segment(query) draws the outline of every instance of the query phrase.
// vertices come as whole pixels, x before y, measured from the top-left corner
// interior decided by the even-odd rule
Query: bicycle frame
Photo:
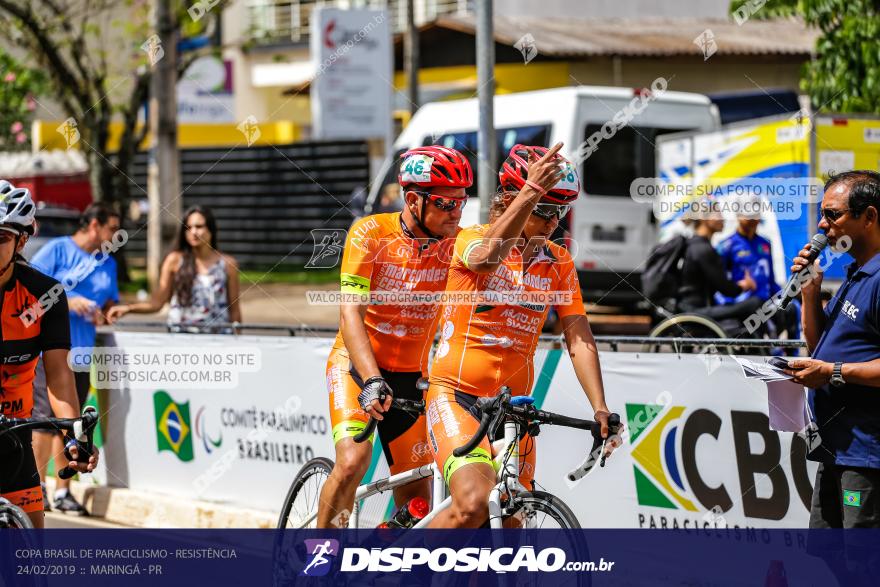
[[[533,412],[519,410],[503,418],[503,438],[492,443],[497,482],[490,491],[488,498],[489,526],[493,529],[503,529],[502,497],[514,502],[518,494],[530,492],[519,482],[520,458],[520,431]],[[431,509],[428,515],[415,524],[412,528],[424,528],[442,511],[451,506],[452,498],[448,493],[445,481],[435,462],[408,470],[389,477],[358,486],[355,493],[353,508],[349,520],[353,520],[355,529],[359,527],[363,500],[422,479],[432,477],[432,490]],[[592,426],[594,437],[596,423],[563,416],[534,411],[534,415],[540,415],[544,423],[557,424],[590,430]],[[604,441],[594,439],[594,444],[585,462],[568,475],[572,482],[589,472],[599,459],[600,445],[604,451]],[[478,432],[466,446],[474,447],[478,441],[477,436],[484,437],[491,422],[484,413]],[[302,529],[316,520],[317,510],[299,524]],[[359,434],[364,440],[355,439],[355,443],[364,441],[373,430],[369,427]],[[463,446],[455,451],[459,453],[468,450]],[[604,456],[601,461],[604,467]],[[509,388],[504,392],[509,394]]]
[[[431,465],[425,465],[399,473],[388,478],[375,481],[358,487],[355,496],[355,502],[352,515],[355,524],[355,528],[359,527],[360,502],[370,496],[388,491],[418,480],[430,477],[432,478],[432,508],[428,515],[412,527],[416,528],[423,527],[441,511],[451,504],[451,497],[446,497],[446,487],[442,475],[436,465],[432,463]],[[445,498],[438,501],[437,496]]]
[[[445,496],[446,488],[442,476],[434,463],[430,465],[423,465],[374,482],[358,486],[355,495],[355,499],[351,519],[354,524],[354,528],[358,528],[361,508],[359,503],[367,498],[425,478],[432,477],[432,496]],[[451,498],[447,497],[438,504],[436,499],[432,499],[432,511],[414,527],[424,526],[440,511],[448,507],[451,502]],[[317,518],[317,510],[301,523],[301,528],[305,528]]]
[[[493,442],[493,449],[496,453],[494,460],[499,464],[497,475],[498,482],[489,494],[489,516],[490,528],[499,529],[503,528],[501,501],[502,495],[513,496],[520,492],[528,491],[519,481],[519,426],[517,422],[507,420],[504,426],[504,437],[499,447],[499,441]],[[434,491],[432,495],[446,495],[442,501],[432,500],[432,509],[428,515],[412,527],[416,529],[426,527],[436,516],[440,512],[446,509],[451,505],[452,497],[446,494],[446,484],[434,463],[429,468],[433,471],[434,479],[433,485]]]
[[[514,495],[528,490],[519,482],[519,426],[518,422],[507,420],[504,426],[504,438],[500,450],[496,451],[495,461],[500,463],[497,474],[498,482],[489,495],[489,513],[490,527],[494,529],[503,528],[501,502],[501,495]],[[423,478],[432,477],[432,508],[428,515],[414,525],[413,529],[425,528],[440,512],[450,507],[453,498],[447,494],[446,484],[435,462],[393,476],[360,486],[356,492],[354,510],[352,515],[357,529],[359,517],[359,502],[368,497],[406,484]],[[438,500],[436,496],[442,496],[443,500]],[[499,444],[495,441],[493,448]]]
[[[491,491],[489,497],[489,521],[491,529],[499,529],[503,527],[501,500],[502,495],[514,496],[516,493],[528,491],[519,481],[520,458],[519,449],[519,425],[516,421],[505,420],[504,427],[504,441],[503,448],[499,455],[502,465],[498,472],[499,481]]]
[[[356,491],[351,520],[355,529],[359,527],[362,500],[428,477],[432,477],[432,507],[428,515],[415,524],[413,528],[424,528],[442,511],[450,507],[453,498],[448,495],[446,484],[436,464],[432,463],[402,472],[387,478],[381,479],[359,486]],[[505,435],[501,450],[498,450],[495,460],[501,463],[497,476],[499,482],[492,491],[489,498],[490,522],[492,528],[501,528],[501,494],[513,495],[528,490],[519,483],[519,458],[518,427],[517,423],[507,421],[505,425]],[[317,518],[317,510],[301,523],[300,527],[305,528]]]

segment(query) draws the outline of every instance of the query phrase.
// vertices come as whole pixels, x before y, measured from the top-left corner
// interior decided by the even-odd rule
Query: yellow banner
[[[300,139],[302,135],[301,127],[289,121],[249,124],[243,123],[229,124],[186,123],[178,125],[178,147],[184,148],[205,147],[225,147],[259,145],[273,145],[290,144]],[[33,143],[36,150],[67,149],[69,145],[76,148],[84,148],[74,131],[75,125],[61,121],[46,121],[38,120],[33,123]],[[110,135],[107,147],[110,152],[118,150],[123,123],[116,122],[110,124]],[[141,148],[146,148],[150,145],[151,137],[149,132]]]

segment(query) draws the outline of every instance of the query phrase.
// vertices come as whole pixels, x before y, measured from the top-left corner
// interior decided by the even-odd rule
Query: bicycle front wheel
[[[334,464],[329,458],[319,457],[307,462],[294,479],[286,497],[280,513],[278,525],[278,529],[291,529],[316,528],[317,515],[320,496],[324,484],[332,471]]]
[[[562,547],[568,553],[574,554],[583,560],[589,560],[589,549],[583,535],[578,531],[581,527],[577,518],[571,510],[560,498],[543,491],[522,492],[515,496],[511,505],[510,514],[505,517],[505,527],[519,527],[525,529],[559,529],[576,531],[557,533],[555,546]],[[573,573],[555,574],[553,579],[555,587],[590,587],[592,583],[589,573]],[[527,546],[533,540],[537,539],[536,548],[548,546],[535,536],[542,533],[523,533],[520,546]],[[517,584],[522,586],[539,585],[544,582],[537,576],[532,576]]]
[[[28,515],[21,509],[13,505],[4,505],[0,507],[0,528],[27,529],[32,529],[33,525]]]
[[[511,517],[519,522],[514,525],[527,529],[580,529],[581,527],[577,518],[568,506],[559,498],[549,493],[542,491],[534,491],[532,492],[523,492],[516,495],[511,506],[511,510],[507,517]]]

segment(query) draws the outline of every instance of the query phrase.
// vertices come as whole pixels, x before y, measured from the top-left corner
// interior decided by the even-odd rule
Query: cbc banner
[[[651,528],[744,528],[806,528],[816,464],[805,460],[806,443],[799,435],[773,432],[769,427],[766,384],[745,378],[733,357],[711,355],[644,354],[603,352],[600,356],[608,406],[619,414],[627,429],[623,444],[605,464],[574,484],[565,475],[581,462],[592,441],[584,432],[545,426],[537,439],[537,476],[539,483],[569,503],[584,527]],[[542,409],[579,417],[591,417],[592,412],[567,357],[561,357]]]
[[[566,476],[585,459],[592,442],[587,432],[544,425],[537,440],[537,486],[559,496],[570,506],[585,528],[739,528],[806,527],[815,464],[805,461],[805,442],[797,435],[769,430],[766,384],[746,379],[733,359],[725,356],[602,352],[601,363],[609,408],[620,413],[627,430],[622,445],[606,463],[575,483]],[[326,361],[333,341],[327,338],[196,335],[115,332],[115,346],[95,352],[94,380],[101,376],[109,389],[108,432],[120,441],[105,446],[109,482],[137,489],[277,513],[295,474],[307,460],[320,456],[333,458],[325,376]],[[541,409],[587,419],[593,415],[564,350],[540,350],[536,356],[534,397]],[[364,506],[363,523],[378,523],[391,508],[389,495],[379,495]],[[388,476],[381,449],[375,448],[366,481]]]

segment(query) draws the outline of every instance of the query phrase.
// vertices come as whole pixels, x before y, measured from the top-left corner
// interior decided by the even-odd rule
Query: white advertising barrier
[[[325,381],[325,366],[332,342],[328,339],[115,332],[116,350],[99,352],[99,356],[119,356],[124,350],[128,365],[110,373],[126,372],[130,381],[115,383],[108,393],[106,455],[109,484],[188,498],[222,502],[269,511],[279,510],[287,490],[297,471],[311,458],[332,455],[331,431]],[[170,364],[160,372],[155,363],[169,361],[174,357],[185,357],[186,366]],[[259,358],[257,370],[241,358]],[[100,378],[101,369],[97,367],[95,380]]]
[[[693,528],[713,527],[804,528],[808,525],[809,503],[817,464],[805,460],[806,445],[801,437],[769,430],[766,384],[746,379],[733,358],[705,355],[645,354],[602,352],[601,363],[608,407],[619,413],[627,429],[623,444],[601,469],[597,466],[589,475],[574,483],[567,481],[567,473],[582,462],[593,440],[578,430],[544,426],[537,440],[537,482],[570,505],[584,527]],[[592,412],[567,357],[561,356],[542,409],[571,416],[589,418]]]
[[[715,356],[602,352],[601,359],[609,407],[620,413],[629,431],[625,442],[605,465],[575,483],[567,482],[567,473],[584,460],[592,440],[582,431],[545,425],[537,439],[538,460],[536,477],[539,487],[556,494],[571,506],[584,527],[805,527],[815,465],[804,462],[805,442],[790,433],[776,433],[768,429],[766,385],[745,379],[732,358]],[[105,453],[109,484],[278,512],[294,475],[310,457],[333,457],[324,368],[333,340],[324,338],[195,335],[116,332],[115,350],[99,356],[125,357],[128,381],[109,390],[108,425]],[[588,419],[592,414],[565,352],[541,350],[537,353],[535,397],[545,410]],[[380,449],[375,451],[368,477],[372,480],[388,474]],[[173,363],[160,371],[154,363],[167,361]],[[205,370],[212,377],[193,384]],[[377,503],[378,516],[388,507]]]

